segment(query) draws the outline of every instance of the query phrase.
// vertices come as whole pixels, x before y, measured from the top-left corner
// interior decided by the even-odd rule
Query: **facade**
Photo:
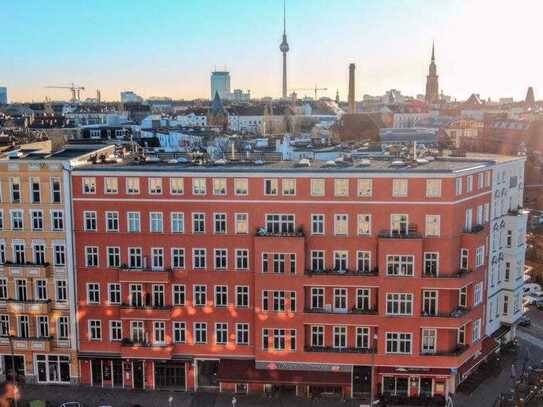
[[[214,99],[217,92],[220,98],[225,99],[227,98],[231,91],[230,88],[230,73],[227,71],[213,71],[211,75],[210,83],[211,89],[211,94],[210,99]]]
[[[7,89],[6,87],[0,87],[0,105],[4,105],[8,104]]]
[[[490,325],[485,324],[490,233],[494,218],[491,212],[496,168],[509,165],[521,168],[522,158],[493,157],[437,159],[412,167],[397,167],[386,161],[332,167],[326,162],[312,162],[309,168],[290,162],[220,167],[122,163],[88,165],[73,171],[72,183],[81,383],[98,386],[253,391],[285,390],[308,396],[331,391],[348,397],[375,394],[446,397],[468,375],[473,366],[495,348]],[[514,319],[503,318],[502,323],[514,323]]]
[[[431,62],[429,66],[429,73],[427,77],[426,87],[425,100],[428,104],[436,104],[439,100],[439,90],[437,70],[435,62],[434,44],[432,50]]]
[[[77,382],[79,378],[75,330],[75,319],[74,282],[70,206],[71,199],[69,169],[87,159],[91,153],[95,153],[101,149],[95,146],[81,146],[52,153],[46,148],[36,148],[20,150],[3,154],[0,158],[0,289],[0,372],[4,379],[14,378],[32,383],[52,383],[67,384]]]

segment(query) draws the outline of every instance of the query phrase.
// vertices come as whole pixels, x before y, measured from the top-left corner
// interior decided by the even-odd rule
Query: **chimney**
[[[348,100],[348,113],[350,114],[355,113],[355,65],[356,64],[353,63],[349,64],[349,79]]]

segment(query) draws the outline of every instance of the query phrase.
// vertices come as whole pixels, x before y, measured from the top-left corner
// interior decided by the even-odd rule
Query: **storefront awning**
[[[79,359],[118,359],[122,358],[120,353],[115,353],[95,352],[81,352],[77,355]]]
[[[398,367],[380,366],[376,368],[377,374],[389,375],[402,376],[410,376],[433,377],[437,377],[448,378],[451,374],[450,369],[444,368],[404,368]]]
[[[256,369],[254,360],[222,359],[219,365],[218,378],[220,382],[239,383],[286,384],[295,385],[299,384],[310,385],[351,385],[351,375],[347,372],[302,371],[298,370],[266,370]]]
[[[473,357],[462,365],[459,369],[459,373],[460,381],[463,381],[472,371],[489,357],[493,353],[498,349],[499,345],[495,338],[491,337],[487,337],[483,339],[481,347],[481,352],[477,356]]]

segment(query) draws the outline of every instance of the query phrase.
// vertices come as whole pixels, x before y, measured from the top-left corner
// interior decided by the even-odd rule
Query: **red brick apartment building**
[[[484,350],[487,255],[493,161],[450,158],[410,165],[374,160],[355,165],[312,162],[310,167],[292,163],[205,165],[126,162],[88,165],[74,171],[72,180],[77,280],[79,352],[81,383],[98,386],[154,389],[159,388],[259,391],[281,390],[307,396],[330,391],[349,397],[370,394],[438,396],[453,392],[465,371]]]

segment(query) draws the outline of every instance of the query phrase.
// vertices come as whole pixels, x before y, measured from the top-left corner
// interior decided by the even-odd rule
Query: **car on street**
[[[518,325],[524,327],[529,327],[531,325],[531,321],[530,318],[526,317],[527,316],[522,316],[519,320]]]
[[[537,301],[535,304],[536,308],[540,310],[543,310],[543,300],[541,301]]]
[[[534,305],[538,302],[539,302],[543,301],[543,295],[531,294],[527,294],[529,295],[525,295],[523,299],[525,305]]]
[[[69,401],[71,402],[66,402],[62,403],[59,407],[81,407],[81,404],[79,402],[75,401]]]

